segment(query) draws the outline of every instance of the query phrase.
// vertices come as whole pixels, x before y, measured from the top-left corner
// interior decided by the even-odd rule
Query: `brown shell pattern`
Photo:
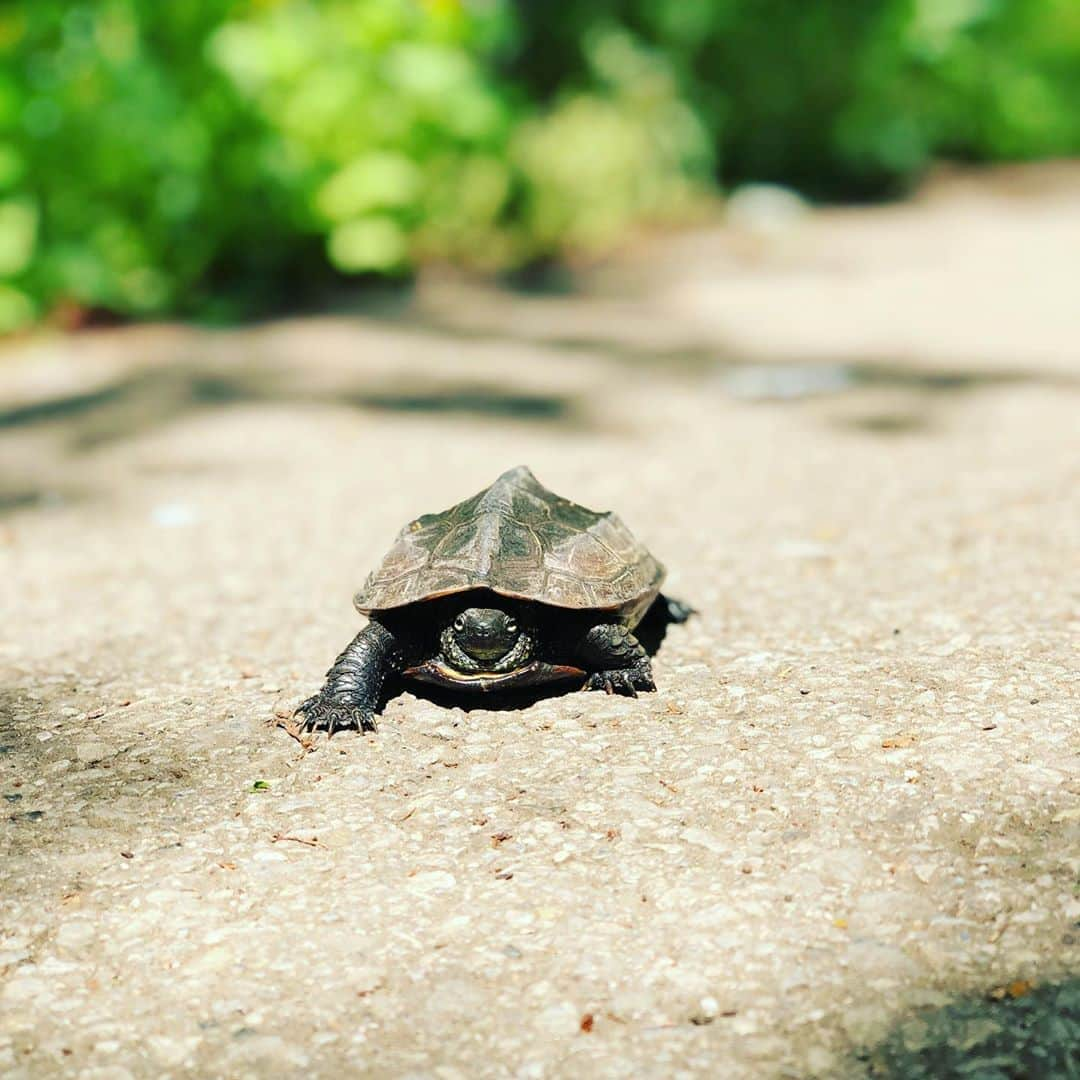
[[[626,621],[635,621],[655,597],[666,573],[660,563],[639,543],[615,514],[595,512],[558,496],[541,485],[526,466],[520,466],[503,474],[489,488],[441,513],[422,516],[404,528],[378,568],[371,574],[353,600],[361,612],[370,613],[476,588],[487,588],[498,594],[573,609],[617,610]]]

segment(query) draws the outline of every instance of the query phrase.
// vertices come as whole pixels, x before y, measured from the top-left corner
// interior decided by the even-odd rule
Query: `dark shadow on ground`
[[[980,390],[1029,385],[1054,387],[1073,392],[1080,390],[1080,378],[1053,370],[988,368],[974,363],[960,367],[927,367],[904,357],[874,356],[840,362],[793,362],[782,356],[749,360],[717,341],[668,346],[640,345],[615,336],[524,333],[510,327],[469,327],[434,314],[410,312],[400,323],[390,320],[391,325],[400,325],[438,337],[486,345],[501,343],[538,347],[578,357],[583,361],[596,359],[646,371],[663,372],[676,377],[705,380],[725,396],[749,403],[800,403],[813,398],[837,398],[863,390],[894,391],[903,398],[896,406],[884,410],[879,407],[826,420],[834,426],[877,437],[894,437],[919,433],[935,426],[931,408],[939,402],[950,402]]]
[[[62,486],[51,484],[44,486],[26,487],[15,485],[8,486],[0,479],[0,518],[26,511],[56,511],[80,502],[87,497],[85,492],[66,485]]]
[[[838,417],[833,420],[835,426],[853,431],[879,436],[901,436],[926,431],[934,426],[931,417],[926,413],[919,413],[912,410],[898,409],[891,411],[873,410],[849,416]]]
[[[0,687],[0,799],[0,835],[5,857],[36,849],[38,842],[37,829],[46,815],[37,806],[37,788],[30,781],[37,778],[47,751],[40,742],[31,738],[30,734],[16,718],[17,711],[29,711],[36,703],[15,691]]]
[[[966,997],[931,1011],[916,1011],[897,1024],[880,1044],[856,1055],[869,1076],[897,1080],[1064,1080],[1080,1077],[1080,976],[1032,988],[1024,981],[997,988],[985,997]]]
[[[661,594],[652,604],[634,631],[635,635],[650,657],[655,657],[665,639],[670,626],[680,624],[697,614],[696,609],[680,601]],[[682,612],[672,612],[672,606],[677,609],[683,608]]]
[[[138,837],[153,846],[162,820],[170,819],[182,800],[197,788],[206,792],[210,759],[233,751],[219,740],[219,731],[234,732],[237,746],[252,735],[251,710],[225,704],[211,724],[179,725],[155,731],[151,738],[144,730],[111,732],[109,719],[90,725],[81,715],[70,716],[72,706],[82,713],[90,703],[70,690],[81,681],[77,673],[66,686],[47,680],[26,688],[0,684],[0,860],[24,856],[35,861],[47,853],[106,851],[116,859],[126,843]],[[6,903],[38,887],[33,875],[14,871],[0,885]],[[145,800],[143,817],[137,819],[114,811],[117,798]],[[288,747],[268,737],[262,745],[267,771]],[[182,715],[196,699],[176,696],[166,707]],[[223,792],[247,791],[251,783],[240,777]],[[185,817],[185,827],[197,828],[198,810]],[[87,755],[87,746],[101,753]]]
[[[51,424],[62,425],[68,430],[67,442],[73,449],[84,450],[137,434],[190,412],[246,401],[260,400],[272,394],[272,388],[265,385],[267,377],[255,378],[249,373],[221,374],[184,367],[168,367],[138,372],[91,392],[58,397],[29,405],[0,410],[0,429],[32,428]]]
[[[195,412],[248,403],[315,403],[391,413],[509,421],[572,430],[593,429],[600,411],[590,412],[587,402],[572,395],[522,385],[511,368],[499,380],[461,375],[449,378],[405,371],[391,378],[365,379],[359,374],[354,383],[315,389],[307,378],[300,356],[289,367],[201,363],[174,364],[136,371],[97,389],[0,409],[0,431],[54,427],[71,451],[86,451],[154,429]],[[879,408],[831,421],[869,435],[896,436],[926,428],[931,403],[986,388],[1040,384],[1072,391],[1080,389],[1080,379],[1059,373],[1025,370],[918,368],[900,358],[876,357],[841,363],[791,363],[782,358],[748,362],[709,342],[664,349],[607,338],[573,338],[526,333],[471,331],[415,317],[381,320],[388,334],[399,329],[441,340],[449,338],[513,345],[524,343],[552,351],[573,353],[582,364],[597,360],[701,381],[705,390],[743,402],[797,403],[811,398],[833,398],[864,389],[898,391],[907,397],[885,411]],[[32,500],[16,498],[17,505],[28,506]]]
[[[457,692],[413,679],[404,680],[390,694],[405,692],[443,708],[461,710],[465,712],[479,711],[508,712],[525,709],[540,701],[576,692],[581,689],[580,680],[571,680],[534,687],[496,693]],[[380,714],[385,706],[384,701],[380,706]]]
[[[420,390],[378,391],[361,393],[351,398],[352,403],[365,408],[404,413],[455,414],[480,417],[486,416],[524,421],[569,422],[577,419],[572,403],[568,398],[552,394],[527,393],[481,385],[462,385]]]
[[[562,260],[549,258],[535,260],[519,268],[500,274],[498,280],[503,286],[513,291],[526,295],[557,296],[561,297],[579,295],[582,290],[582,284],[573,268]]]
[[[701,341],[669,346],[639,345],[621,338],[593,335],[527,334],[508,327],[470,327],[427,313],[408,312],[401,320],[387,319],[388,324],[426,332],[433,336],[480,344],[499,343],[540,346],[559,352],[589,354],[644,368],[660,368],[681,374],[760,372],[767,381],[773,372],[781,376],[800,373],[841,373],[841,383],[833,387],[834,392],[861,386],[917,390],[930,393],[962,392],[986,387],[1027,383],[1056,385],[1080,390],[1080,379],[1059,372],[1024,369],[983,368],[974,364],[960,368],[935,368],[915,366],[908,357],[868,356],[857,360],[819,363],[798,361],[793,363],[781,355],[749,361],[719,341]],[[775,397],[783,398],[803,396],[780,391]],[[766,391],[761,398],[773,396]]]
[[[0,486],[0,516],[26,509],[39,508],[49,503],[54,498],[53,493],[38,488],[9,488]]]
[[[214,371],[188,366],[173,366],[135,373],[92,392],[58,397],[29,405],[0,409],[0,431],[55,426],[63,429],[65,442],[71,450],[85,451],[149,431],[193,413],[237,404],[298,402],[346,406],[372,410],[510,420],[582,428],[589,420],[573,399],[561,394],[526,393],[512,387],[465,380],[376,383],[362,387],[313,392],[303,386],[302,371],[296,375],[250,367],[228,371]]]

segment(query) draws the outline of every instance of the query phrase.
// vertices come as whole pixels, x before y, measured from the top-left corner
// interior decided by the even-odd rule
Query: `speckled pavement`
[[[916,205],[811,221],[817,238],[792,270],[790,236],[676,238],[665,290],[606,278],[578,298],[475,295],[452,321],[454,288],[422,290],[405,317],[300,319],[230,333],[149,327],[10,345],[0,357],[0,581],[0,789],[4,807],[0,908],[0,1072],[9,1077],[679,1077],[868,1076],[868,1054],[901,1020],[962,995],[1017,995],[1080,970],[1080,678],[1080,463],[1078,334],[1050,356],[1044,326],[1030,351],[992,357],[1016,285],[1002,268],[985,300],[987,355],[966,315],[947,357],[917,347],[922,308],[912,308],[907,343],[885,356],[866,351],[873,327],[848,351],[825,335],[811,357],[775,341],[795,275],[819,275],[813,323],[860,318],[835,281],[829,230],[890,228],[904,214],[904,273],[934,272],[939,225]],[[571,693],[516,710],[447,709],[408,694],[389,704],[377,735],[300,741],[279,726],[361,624],[349,597],[403,521],[469,495],[518,462],[559,493],[618,513],[670,568],[669,591],[696,604],[701,616],[670,631],[654,663],[659,692],[632,700]],[[980,190],[973,206],[1003,243],[1055,252],[1080,218],[1066,196],[1001,197]],[[741,258],[776,321],[757,355],[748,328],[725,340],[711,299]],[[946,325],[951,297],[934,291],[930,324]],[[881,247],[846,235],[846,260]]]

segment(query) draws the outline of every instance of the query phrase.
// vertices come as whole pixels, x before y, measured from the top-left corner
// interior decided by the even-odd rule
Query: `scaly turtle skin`
[[[306,730],[375,729],[375,711],[389,687],[386,680],[415,679],[457,690],[497,691],[569,679],[582,680],[583,688],[635,696],[638,690],[655,690],[649,657],[632,632],[647,613],[656,612],[667,622],[684,622],[692,610],[659,594],[665,569],[633,536],[616,515],[586,509],[545,489],[525,466],[505,472],[489,488],[441,513],[423,516],[408,524],[353,600],[370,621],[336,660],[321,691],[298,706]]]

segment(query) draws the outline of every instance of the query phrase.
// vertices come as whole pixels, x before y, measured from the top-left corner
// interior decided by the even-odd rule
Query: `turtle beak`
[[[470,628],[471,632],[457,635],[459,642],[467,653],[476,660],[495,660],[500,658],[508,651],[509,647],[505,634],[497,632],[494,627],[479,626]]]
[[[469,644],[466,650],[473,659],[480,660],[496,660],[504,656],[507,650],[500,644],[489,644],[473,642]]]

